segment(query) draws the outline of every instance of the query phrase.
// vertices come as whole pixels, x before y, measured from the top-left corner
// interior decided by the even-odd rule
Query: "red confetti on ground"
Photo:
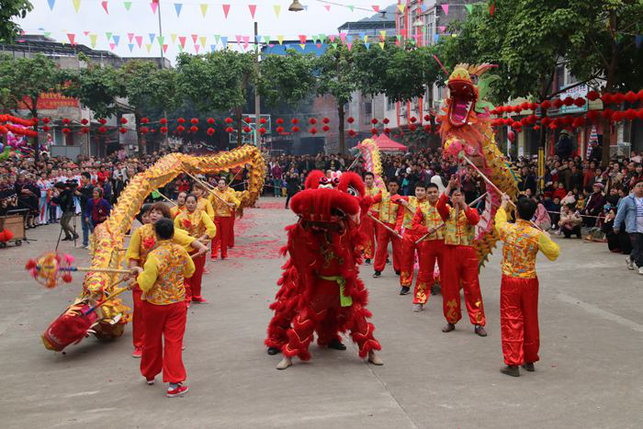
[[[245,210],[243,218],[238,218],[235,222],[235,236],[237,237],[234,248],[229,249],[228,253],[231,259],[245,258],[250,259],[276,259],[280,258],[279,251],[286,241],[286,237],[285,232],[279,231],[284,237],[276,237],[273,235],[259,234],[249,235],[248,232],[257,226],[257,213],[253,210]],[[241,236],[245,239],[252,240],[249,242],[240,242]],[[281,209],[284,206],[279,203],[267,203],[270,204],[277,204]]]
[[[276,209],[285,210],[285,201],[283,202],[267,202],[259,203],[259,208],[264,209]]]

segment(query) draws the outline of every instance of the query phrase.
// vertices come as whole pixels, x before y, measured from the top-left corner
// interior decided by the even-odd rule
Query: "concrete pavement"
[[[362,267],[362,277],[370,292],[370,305],[385,365],[377,368],[361,362],[353,345],[343,352],[310,347],[314,358],[305,364],[297,360],[287,371],[274,370],[281,356],[267,356],[263,342],[271,312],[267,309],[274,296],[283,261],[276,253],[285,240],[284,226],[296,220],[291,212],[282,210],[283,199],[261,199],[260,208],[246,211],[231,259],[207,264],[211,272],[204,277],[204,294],[211,304],[192,306],[189,312],[184,358],[191,390],[183,399],[165,399],[163,383],[148,387],[138,374],[139,361],[132,358],[131,329],[118,341],[103,343],[91,337],[67,349],[65,355],[44,350],[39,336],[76,296],[82,276],[75,276],[74,282],[48,291],[31,280],[23,269],[26,260],[54,247],[59,226],[47,226],[27,233],[39,241],[0,251],[0,371],[3,383],[0,399],[0,428],[110,427],[257,428],[442,428],[643,427],[643,379],[640,368],[643,345],[643,277],[625,269],[624,256],[609,253],[606,245],[559,239],[562,249],[560,261],[552,263],[539,256],[541,351],[537,371],[515,379],[498,373],[502,362],[499,321],[500,249],[480,274],[489,336],[479,339],[465,316],[454,333],[442,334],[441,296],[432,297],[424,312],[412,313],[412,296],[398,296],[398,281],[389,265],[381,278],[371,279],[372,267]],[[73,253],[81,263],[87,260],[87,252],[63,242],[61,250]]]

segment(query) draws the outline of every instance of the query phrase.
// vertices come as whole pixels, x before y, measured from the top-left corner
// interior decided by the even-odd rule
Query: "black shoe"
[[[524,363],[522,366],[522,368],[529,372],[534,372],[535,370],[535,368],[534,363]]]
[[[455,324],[449,323],[442,328],[442,332],[445,333],[447,333],[455,330]]]
[[[406,295],[410,293],[410,287],[406,286],[402,286],[399,294],[402,295]]]
[[[400,276],[401,272],[400,270],[396,270],[395,273],[397,276]]]
[[[487,333],[483,326],[479,325],[475,325],[474,332],[478,335],[482,337],[486,337],[487,335]]]
[[[75,240],[79,239],[79,235],[78,234],[74,234],[73,240]]]
[[[520,376],[520,372],[518,366],[510,366],[508,365],[500,369],[501,374],[502,373],[513,377],[518,377]]]
[[[270,355],[275,355],[281,352],[280,351],[280,350],[276,348],[272,347],[270,347],[267,349],[267,353]]]
[[[438,295],[440,292],[441,294],[441,289],[440,285],[436,285],[434,284],[431,288],[431,295]]]
[[[371,265],[371,259],[365,259],[365,265]]]
[[[328,348],[330,349],[339,350],[341,351],[346,350],[347,347],[339,340],[338,339],[334,339],[328,344]]]
[[[375,278],[379,278],[381,275],[381,271],[375,271],[372,277]]]

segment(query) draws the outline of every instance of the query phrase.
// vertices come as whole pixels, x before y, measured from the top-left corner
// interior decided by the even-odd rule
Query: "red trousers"
[[[223,217],[215,216],[216,234],[212,242],[212,258],[216,259],[220,250],[222,259],[227,258],[227,250],[229,246],[230,238],[230,234],[234,234],[232,225],[234,217]]]
[[[502,347],[505,364],[515,366],[538,361],[539,341],[538,308],[538,296],[539,284],[537,278],[529,279],[523,279],[510,277],[503,274],[501,283],[500,306]]]
[[[443,311],[445,317],[449,323],[455,324],[462,318],[460,296],[460,288],[464,289],[464,297],[470,322],[475,325],[485,326],[485,318],[483,305],[478,276],[478,259],[473,246],[464,246],[444,245],[444,269],[441,273],[442,279]]]
[[[365,245],[363,253],[365,259],[373,259],[375,254],[376,228],[376,222],[369,217],[364,215],[360,222],[360,230],[363,232],[367,239]]]
[[[144,319],[143,310],[144,308],[142,298],[141,300],[142,293],[141,289],[137,285],[132,289],[133,297],[133,302],[134,306],[133,313],[132,326],[133,344],[135,348],[142,348],[144,343]]]
[[[148,379],[152,379],[163,370],[163,381],[170,383],[180,383],[186,379],[186,373],[182,359],[182,346],[186,323],[187,308],[185,302],[180,302],[168,305],[155,305],[145,301],[143,303],[145,316],[144,321],[146,337],[140,366],[141,374]]]
[[[195,265],[195,272],[191,278],[185,278],[186,297],[186,301],[190,302],[192,298],[202,298],[201,292],[202,280],[203,273],[206,260],[205,254],[201,255],[192,259]]]
[[[377,223],[377,247],[374,264],[374,270],[381,272],[384,270],[388,256],[388,248],[389,240],[392,244],[393,252],[393,264],[395,272],[400,271],[401,267],[400,262],[401,256],[402,240],[393,233],[385,228],[381,225]],[[392,229],[394,229],[396,225],[390,224],[386,225]]]
[[[434,273],[436,260],[441,271],[444,269],[444,240],[425,240],[416,245],[415,242],[419,237],[410,235],[402,240],[402,255],[400,285],[409,287],[413,284],[415,253],[417,250],[419,265],[418,276],[414,292],[414,304],[425,304],[428,300],[431,289],[434,283]]]

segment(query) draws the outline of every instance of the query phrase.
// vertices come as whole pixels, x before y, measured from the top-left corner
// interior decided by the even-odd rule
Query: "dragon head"
[[[349,218],[354,218],[360,213],[360,202],[365,193],[364,183],[358,174],[350,172],[345,172],[337,179],[328,179],[322,171],[314,170],[308,176],[305,182],[305,190],[296,194],[291,200],[291,208],[302,220],[320,224],[338,223]]]
[[[449,96],[447,99],[447,116],[451,126],[458,127],[465,125],[468,121],[470,115],[475,114],[475,106],[478,100],[478,90],[467,68],[462,65],[457,65],[449,78],[447,84],[449,91]]]

